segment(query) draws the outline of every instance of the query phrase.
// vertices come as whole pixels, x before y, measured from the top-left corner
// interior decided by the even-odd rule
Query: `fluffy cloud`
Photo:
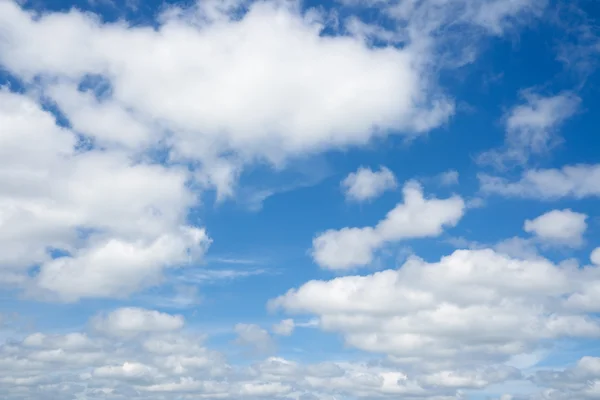
[[[500,167],[512,163],[522,164],[526,162],[531,154],[540,154],[549,150],[559,139],[553,134],[560,124],[575,113],[580,102],[578,97],[570,93],[564,93],[554,96],[545,97],[527,90],[524,94],[525,104],[518,105],[511,110],[506,117],[506,139],[505,148],[499,151],[494,150],[480,154],[479,162],[489,163]]]
[[[238,336],[235,342],[243,346],[247,346],[260,353],[268,353],[273,351],[275,344],[271,336],[268,332],[257,325],[253,324],[245,324],[241,323],[236,325],[234,329]]]
[[[281,321],[273,326],[273,332],[278,335],[286,336],[290,336],[293,332],[295,328],[295,323],[293,319],[286,319]]]
[[[269,399],[285,397],[295,399],[370,398],[385,398],[398,395],[407,400],[430,398],[440,399],[455,398],[462,389],[479,388],[519,376],[519,372],[512,367],[498,366],[481,369],[447,370],[441,373],[407,373],[396,367],[379,363],[320,362],[304,364],[278,357],[271,357],[246,367],[238,367],[228,364],[222,354],[208,349],[201,344],[201,336],[166,335],[155,333],[143,341],[135,340],[116,343],[95,337],[89,337],[82,333],[49,336],[37,333],[21,340],[0,344],[0,394],[7,399],[46,396],[61,400],[83,397],[91,399],[110,399],[159,400],[172,397],[191,398]]]
[[[576,246],[581,244],[583,240],[583,235],[587,227],[586,219],[589,217],[585,214],[574,212],[568,208],[564,210],[553,210],[538,217],[532,220],[526,220],[524,224],[524,230],[535,235],[542,240],[548,242]]]
[[[599,247],[595,249],[591,252],[590,259],[591,260],[593,264],[598,265],[600,266],[600,247]]]
[[[380,167],[379,171],[373,171],[368,168],[360,167],[357,171],[350,174],[341,182],[342,187],[344,190],[346,198],[354,201],[361,202],[373,199],[377,197],[387,190],[395,188],[397,184],[394,174],[387,167]]]
[[[497,194],[512,197],[537,198],[547,200],[569,197],[577,199],[600,196],[600,164],[581,164],[565,166],[560,169],[541,169],[525,171],[518,181],[512,182],[505,178],[482,174],[478,176],[482,192],[490,194]]]
[[[143,333],[154,332],[168,332],[181,329],[184,324],[184,320],[182,316],[178,315],[172,315],[156,311],[132,307],[128,307],[115,310],[105,315],[99,315],[93,319],[92,324],[95,330],[111,336],[122,337],[132,337]]]
[[[202,5],[183,10],[176,9],[164,15],[158,30],[114,24],[101,24],[87,15],[74,11],[64,14],[51,14],[34,19],[11,1],[0,4],[1,24],[5,33],[0,42],[0,63],[28,81],[38,74],[59,77],[58,82],[48,86],[46,92],[60,107],[76,128],[103,143],[139,148],[154,144],[168,131],[173,158],[202,160],[208,166],[201,172],[210,182],[222,182],[227,191],[236,164],[258,158],[281,164],[289,155],[367,143],[378,132],[388,131],[421,132],[442,124],[453,111],[452,103],[435,93],[417,49],[370,48],[358,38],[346,36],[326,37],[319,34],[325,28],[314,13],[303,15],[294,3],[260,2],[251,4],[241,18],[237,18],[237,9],[209,9]],[[77,84],[84,82],[96,90],[99,79],[89,81],[91,76],[102,77],[101,82],[109,87],[101,97],[77,91]],[[224,155],[233,153],[235,158],[222,161],[227,167],[214,172],[212,165]],[[53,36],[61,43],[57,46],[39,39]]]
[[[406,239],[436,236],[442,233],[444,227],[455,226],[463,215],[465,206],[464,202],[458,195],[446,199],[424,198],[421,186],[414,182],[409,182],[403,187],[404,203],[399,204],[392,210],[375,227],[353,228],[344,228],[340,230],[329,230],[316,237],[313,241],[313,258],[321,266],[328,269],[341,270],[369,264],[373,259],[374,252],[387,243]]]
[[[391,396],[401,396],[409,400],[428,398],[452,398],[464,389],[476,389],[521,376],[515,368],[500,365],[471,369],[446,369],[440,372],[423,372],[411,371],[381,362],[318,362],[305,364],[279,357],[270,357],[246,367],[230,365],[221,353],[206,348],[202,343],[202,335],[196,332],[164,331],[145,329],[146,336],[142,338],[128,335],[109,340],[81,332],[74,332],[58,335],[35,333],[24,338],[0,344],[0,392],[4,398],[11,399],[49,395],[58,400],[80,397],[110,399],[160,400],[169,397],[191,398],[195,397],[249,399],[291,398],[310,399],[355,398],[385,398]],[[260,328],[250,325],[235,327],[238,332],[259,332]],[[145,309],[144,316],[153,315],[165,319],[168,315]]]
[[[550,396],[544,398],[560,400],[576,399],[597,399],[600,395],[600,358],[588,356],[585,356],[578,360],[574,366],[563,370],[543,370],[536,372],[532,379],[537,384],[545,388],[544,392]]]
[[[597,309],[599,302],[593,302],[600,280],[600,271],[594,267],[579,268],[571,264],[556,265],[542,258],[525,260],[512,258],[489,249],[477,250],[459,250],[435,263],[428,263],[414,257],[397,270],[388,270],[364,276],[346,276],[327,281],[311,281],[270,302],[271,308],[281,308],[292,313],[306,313],[318,316],[320,327],[326,331],[342,333],[347,344],[366,351],[387,354],[400,363],[438,371],[446,366],[474,366],[496,362],[504,362],[513,356],[534,351],[546,340],[559,338],[600,337],[600,321],[586,313]]]
[[[43,109],[31,98],[0,89],[0,124],[3,128],[0,171],[0,203],[2,207],[0,243],[0,271],[4,274],[22,274],[30,267],[40,265],[39,272],[26,284],[32,293],[44,292],[64,300],[76,300],[82,297],[124,296],[159,279],[163,268],[170,265],[181,265],[201,257],[210,241],[203,229],[187,225],[185,220],[188,208],[196,202],[196,196],[187,188],[188,174],[184,169],[136,162],[121,151],[85,150],[74,132],[56,125],[54,117]],[[64,256],[52,259],[51,250],[60,250]]]

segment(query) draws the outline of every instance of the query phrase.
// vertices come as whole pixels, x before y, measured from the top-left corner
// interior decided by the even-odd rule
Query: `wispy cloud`
[[[191,271],[179,276],[178,279],[187,283],[203,284],[214,283],[218,281],[227,281],[272,273],[273,272],[267,269],[260,268],[258,269],[239,270],[231,269],[198,269]]]
[[[207,257],[205,261],[209,264],[225,264],[248,265],[252,265],[261,264],[261,261],[254,259],[239,258],[231,257]]]

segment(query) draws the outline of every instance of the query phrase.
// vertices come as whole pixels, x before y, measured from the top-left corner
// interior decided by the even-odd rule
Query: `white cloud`
[[[79,150],[77,135],[68,129],[58,127],[53,117],[30,98],[0,89],[0,124],[3,128],[3,145],[0,151],[0,203],[2,210],[0,214],[0,267],[7,276],[22,273],[31,266],[40,265],[39,274],[24,282],[32,294],[45,292],[63,300],[76,300],[83,297],[125,296],[133,291],[156,282],[165,266],[183,264],[201,257],[210,241],[203,229],[187,225],[185,219],[188,208],[196,202],[196,197],[186,186],[189,176],[183,168],[154,165],[134,161],[121,151]],[[59,249],[67,255],[53,260],[48,249]]]
[[[587,228],[586,219],[589,217],[585,214],[574,212],[568,208],[564,210],[553,210],[542,215],[532,220],[526,220],[524,224],[524,230],[535,235],[542,240],[547,242],[575,246],[582,244],[583,240],[583,235]]]
[[[449,170],[439,175],[438,178],[439,179],[441,184],[445,186],[449,186],[458,184],[459,180],[459,173],[455,170]]]
[[[92,324],[95,330],[111,336],[122,337],[131,337],[150,332],[166,332],[175,331],[181,329],[184,324],[184,318],[180,315],[172,315],[156,311],[132,307],[127,307],[115,310],[106,315],[98,315],[93,319]]]
[[[293,332],[295,328],[295,323],[293,319],[286,319],[281,321],[273,326],[273,332],[278,335],[286,336],[290,336]]]
[[[590,256],[590,261],[591,259],[592,263],[596,265],[600,265],[600,247],[596,247],[592,252]]]
[[[530,155],[541,154],[551,149],[559,139],[555,134],[555,130],[568,118],[572,116],[576,111],[580,102],[578,97],[570,93],[564,93],[553,96],[545,97],[530,91],[524,91],[525,103],[514,107],[506,117],[506,139],[505,147],[500,150],[492,150],[479,155],[479,161],[501,167],[514,163],[519,164],[526,164]]]
[[[260,158],[279,164],[292,155],[354,145],[364,145],[378,132],[422,132],[444,123],[453,110],[452,103],[439,94],[424,71],[427,67],[417,49],[411,47],[372,49],[356,37],[320,37],[323,25],[308,14],[302,15],[295,4],[268,1],[251,4],[240,19],[219,11],[207,22],[207,8],[202,6],[165,14],[158,30],[103,24],[77,11],[46,15],[34,20],[11,1],[0,4],[1,25],[6,33],[0,43],[0,64],[27,80],[39,73],[60,78],[45,91],[61,108],[78,129],[102,142],[115,142],[125,146],[143,148],[146,143],[155,143],[166,130],[171,131],[172,157],[204,161],[208,180],[225,193],[230,189],[234,166]],[[76,84],[90,74],[103,75],[113,89],[101,101],[76,91]],[[51,36],[60,41],[60,47],[39,39]],[[131,135],[120,134],[126,126],[132,131]],[[233,157],[219,161],[222,156],[233,153]],[[215,161],[223,166],[214,170]]]
[[[420,185],[414,182],[409,182],[403,187],[404,203],[399,204],[392,210],[375,227],[353,228],[344,228],[340,230],[329,230],[317,236],[313,241],[313,258],[321,266],[328,269],[341,270],[369,264],[373,259],[374,252],[387,243],[413,238],[419,238],[437,236],[442,233],[444,227],[451,227],[456,225],[463,215],[465,206],[463,200],[456,195],[446,199],[425,198]]]
[[[272,338],[268,332],[257,325],[253,324],[245,324],[241,323],[236,325],[234,329],[238,336],[235,342],[243,346],[247,346],[260,353],[268,353],[273,351],[275,344]]]
[[[512,182],[504,178],[482,174],[478,176],[480,182],[481,190],[486,193],[514,197],[537,198],[547,200],[568,197],[579,199],[589,197],[600,197],[600,164],[580,164],[564,166],[560,169],[541,169],[525,171],[518,181]]]
[[[475,388],[501,381],[516,374],[514,369],[501,366],[470,370],[447,370],[439,374],[426,373],[422,374],[403,372],[396,367],[379,365],[375,363],[323,362],[304,364],[278,357],[271,357],[246,367],[228,365],[222,355],[201,346],[201,338],[194,336],[154,336],[141,343],[136,340],[117,344],[96,338],[90,340],[92,349],[62,347],[66,337],[57,335],[43,347],[33,347],[17,340],[0,345],[0,391],[6,399],[18,399],[24,396],[35,397],[41,392],[58,400],[77,398],[160,400],[166,397],[192,397],[251,399],[269,399],[304,394],[299,399],[328,399],[353,396],[365,398],[383,398],[391,396],[401,396],[408,400],[456,395],[461,388]],[[73,336],[81,333],[70,333],[63,336]]]
[[[340,184],[344,190],[346,198],[354,201],[361,202],[373,199],[379,196],[386,191],[397,187],[396,179],[393,173],[387,168],[382,166],[378,171],[373,171],[369,168],[360,167],[357,171],[349,174]]]
[[[207,238],[203,230],[192,228],[186,228],[178,235],[165,234],[145,244],[141,239],[131,243],[117,239],[111,239],[97,244],[94,248],[76,252],[70,257],[64,257],[46,262],[35,280],[37,287],[57,293],[64,300],[72,301],[84,297],[123,297],[143,287],[158,283],[161,277],[162,267],[183,264],[193,259],[192,254],[201,249]]]
[[[584,356],[572,367],[561,370],[541,370],[536,372],[532,379],[536,384],[545,389],[541,392],[550,394],[552,399],[560,400],[579,399],[596,399],[600,394],[600,357]]]
[[[397,270],[388,270],[364,276],[347,276],[325,281],[311,281],[270,302],[270,307],[283,309],[291,313],[313,314],[318,317],[320,329],[342,334],[347,344],[361,350],[386,354],[402,365],[409,365],[434,372],[449,368],[471,367],[506,362],[514,356],[539,350],[547,340],[566,338],[600,338],[600,323],[588,313],[598,309],[599,302],[592,298],[600,281],[600,271],[594,267],[583,268],[570,264],[556,265],[542,258],[528,259],[512,258],[489,249],[479,250],[459,250],[431,264],[413,257]]]

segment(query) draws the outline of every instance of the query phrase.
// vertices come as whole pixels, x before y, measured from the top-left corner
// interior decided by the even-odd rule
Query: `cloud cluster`
[[[439,373],[409,373],[400,368],[382,363],[320,362],[305,364],[279,357],[270,357],[247,366],[235,366],[228,363],[223,354],[209,349],[202,344],[202,335],[197,332],[168,331],[174,327],[170,321],[179,318],[149,310],[116,309],[108,314],[113,316],[132,315],[136,332],[144,330],[145,336],[119,335],[108,338],[87,332],[76,332],[52,335],[36,333],[0,345],[0,394],[5,398],[16,399],[40,396],[63,400],[75,398],[157,400],[174,397],[183,399],[206,398],[257,399],[283,398],[292,399],[381,398],[400,396],[407,399],[454,398],[461,388],[480,388],[518,376],[519,372],[514,367],[496,366],[483,369],[464,369]],[[235,328],[243,335],[260,330],[258,326],[246,325]]]

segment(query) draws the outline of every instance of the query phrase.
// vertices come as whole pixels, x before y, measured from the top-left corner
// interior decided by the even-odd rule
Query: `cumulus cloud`
[[[269,353],[274,350],[275,344],[270,334],[259,326],[254,324],[245,324],[241,323],[236,325],[234,329],[237,335],[236,343],[243,346],[246,346],[259,353]]]
[[[375,251],[387,243],[413,238],[431,237],[440,235],[445,227],[451,227],[456,225],[463,215],[465,206],[464,202],[459,196],[453,196],[447,199],[425,198],[421,187],[417,182],[409,182],[403,187],[404,203],[399,204],[392,210],[374,227],[352,228],[344,228],[340,230],[329,230],[317,236],[313,241],[313,258],[321,267],[336,270],[341,270],[366,265],[372,262]]]
[[[483,193],[496,194],[511,197],[533,198],[547,200],[563,198],[573,198],[578,199],[600,196],[600,164],[581,164],[577,165],[568,165],[558,169],[538,169],[526,170],[518,181],[511,181],[506,178],[484,174],[479,174],[480,188]]]
[[[414,257],[397,270],[387,270],[364,276],[347,276],[325,281],[311,281],[271,301],[270,307],[293,313],[311,314],[318,317],[320,329],[342,334],[347,344],[365,351],[386,354],[402,365],[407,364],[434,371],[449,367],[456,368],[508,361],[511,357],[539,349],[546,340],[565,338],[600,338],[600,322],[588,313],[598,309],[598,301],[594,302],[600,280],[600,271],[593,267],[580,268],[570,264],[556,265],[542,258],[526,259],[513,258],[489,249],[476,250],[458,250],[437,262],[429,263]]]
[[[600,357],[584,356],[576,362],[574,366],[561,370],[550,370],[544,369],[536,372],[532,379],[537,384],[545,389],[544,392],[551,393],[552,399],[562,400],[573,399],[592,399],[597,398],[600,394]]]
[[[373,199],[379,196],[386,191],[395,188],[397,184],[394,174],[387,168],[382,166],[378,171],[373,171],[369,168],[361,167],[355,172],[351,173],[341,182],[346,198],[353,201],[361,202]]]
[[[178,334],[151,333],[142,341],[136,339],[118,343],[98,337],[88,337],[84,332],[72,332],[60,335],[33,334],[23,339],[0,344],[0,392],[6,398],[38,397],[44,395],[60,400],[82,397],[93,399],[112,399],[159,400],[168,397],[193,397],[252,399],[267,399],[294,396],[302,392],[301,399],[327,399],[337,397],[385,398],[391,396],[400,396],[408,400],[455,397],[462,389],[476,389],[517,377],[519,372],[513,368],[499,365],[478,369],[445,370],[438,373],[421,373],[406,371],[384,363],[338,362],[325,361],[305,364],[279,357],[271,357],[243,367],[229,364],[221,353],[209,349],[202,344],[202,337],[198,333]]]
[[[450,170],[440,174],[438,177],[439,180],[441,185],[448,186],[454,185],[458,184],[459,180],[459,175],[458,171],[454,170]]]
[[[76,132],[58,126],[53,115],[43,109],[32,98],[0,89],[0,124],[3,128],[0,171],[0,202],[3,211],[0,217],[0,266],[7,275],[18,274],[35,265],[40,265],[39,273],[27,281],[28,289],[34,294],[43,291],[63,300],[71,301],[84,297],[103,297],[124,296],[143,287],[156,283],[165,267],[184,264],[201,258],[210,241],[204,229],[186,224],[187,209],[196,202],[196,197],[186,186],[190,176],[185,169],[134,161],[121,151],[83,150]],[[51,249],[61,250],[63,257],[51,257]]]
[[[230,191],[237,166],[257,157],[279,165],[291,155],[367,143],[378,132],[422,132],[444,123],[453,110],[452,102],[440,95],[423,71],[427,68],[416,49],[387,47],[380,49],[370,48],[358,38],[347,36],[324,37],[319,34],[325,27],[319,20],[302,14],[295,3],[268,2],[249,3],[247,11],[237,18],[237,9],[210,9],[201,5],[164,14],[157,30],[114,24],[101,24],[86,14],[74,11],[64,14],[50,14],[35,19],[12,2],[3,2],[0,7],[4,34],[0,43],[0,63],[27,81],[39,74],[57,77],[57,83],[48,86],[46,92],[78,129],[102,143],[142,149],[169,133],[173,158],[199,160],[207,166],[198,173],[222,192]],[[77,84],[89,81],[89,76],[99,76],[111,87],[101,98],[77,91]],[[59,39],[59,46],[42,42],[50,35]],[[223,167],[214,169],[215,161]]]
[[[519,164],[526,164],[530,155],[541,154],[551,149],[560,139],[555,133],[556,129],[568,118],[572,116],[576,111],[580,102],[578,97],[570,93],[563,93],[553,96],[545,97],[530,91],[524,91],[525,103],[517,106],[510,110],[505,119],[506,127],[506,138],[505,148],[498,150],[492,150],[479,155],[479,162],[491,164],[497,167],[503,167],[514,163]]]
[[[131,337],[150,332],[166,332],[175,331],[181,329],[184,324],[184,318],[180,315],[173,315],[152,310],[143,309],[134,307],[127,307],[117,309],[105,315],[98,315],[92,320],[92,324],[95,330],[111,336],[122,337]]]
[[[582,244],[583,240],[583,235],[587,228],[586,219],[589,217],[585,214],[574,212],[568,208],[564,210],[553,210],[542,215],[532,220],[526,220],[524,224],[524,230],[535,235],[540,239],[547,242],[575,246]]]
[[[590,256],[590,259],[594,265],[600,265],[600,247],[597,247],[597,248],[593,250]]]
[[[295,323],[293,319],[286,319],[281,321],[273,326],[273,332],[278,335],[286,336],[290,336],[293,332],[295,328]]]

